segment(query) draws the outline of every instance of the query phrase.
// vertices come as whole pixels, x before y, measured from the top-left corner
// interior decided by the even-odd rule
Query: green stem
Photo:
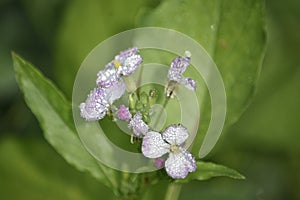
[[[166,195],[165,196],[165,200],[177,200],[179,197],[181,191],[182,185],[177,183],[170,183],[167,189]]]
[[[162,109],[159,114],[158,117],[153,125],[153,129],[154,128],[156,127],[158,122],[159,122],[160,117],[162,114],[164,110],[164,109]],[[166,107],[168,103],[170,98],[168,97],[166,97],[164,102],[163,107],[164,108]]]
[[[137,88],[137,87],[132,77],[128,76],[129,77],[125,77],[126,88],[128,92],[129,93],[130,93],[134,92]]]
[[[111,177],[111,173],[109,173],[105,166],[104,166],[100,164],[99,165],[99,166],[103,173],[105,177],[106,177],[110,184],[115,195],[118,196],[119,194],[117,190],[118,188],[118,184],[115,180],[114,177]]]
[[[142,80],[142,76],[144,65],[142,64],[140,69],[138,81],[137,79],[137,94],[139,101],[140,99],[140,88]]]

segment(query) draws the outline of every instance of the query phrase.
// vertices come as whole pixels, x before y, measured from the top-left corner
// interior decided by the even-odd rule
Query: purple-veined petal
[[[181,179],[185,178],[188,174],[189,170],[187,166],[186,165],[186,160],[184,154],[180,153],[174,154],[176,153],[170,153],[168,158],[165,163],[165,165],[166,171],[168,175],[175,179],[177,178],[181,178]]]
[[[196,81],[190,78],[184,78],[182,75],[190,64],[190,57],[176,57],[172,62],[168,73],[168,77],[169,83],[173,81],[173,82],[182,84],[187,88],[190,90],[195,91],[196,89]],[[168,84],[168,88],[166,88],[166,95],[169,96],[170,96],[168,90],[170,90],[173,92],[174,92],[171,87],[170,89],[170,84]],[[188,52],[187,55],[190,55],[190,52]]]
[[[115,61],[119,63],[120,67],[118,67],[118,73],[122,75],[127,76],[133,74],[137,69],[142,62],[142,58],[138,53],[138,48],[134,47],[125,51],[120,52],[120,54],[116,56],[115,57]]]
[[[105,89],[105,94],[106,92],[108,102],[111,104],[116,100],[120,98],[124,93],[126,89],[126,84],[123,82],[118,82],[116,83],[110,87]]]
[[[190,63],[190,58],[188,57],[177,57],[172,61],[168,74],[168,79],[171,80],[178,82],[179,82],[180,78],[181,80],[182,75],[185,71],[189,65]]]
[[[115,83],[119,81],[121,75],[127,76],[130,75],[135,72],[138,67],[141,63],[142,61],[142,57],[138,54],[138,50],[135,46],[135,48],[132,48],[125,51],[121,51],[120,54],[116,55],[113,61],[109,62],[105,67],[105,69],[98,72],[97,77],[98,77],[96,82],[99,87],[105,87],[105,88],[113,86]]]
[[[125,62],[125,60],[129,57],[133,55],[138,54],[138,48],[136,47],[134,47],[127,50],[123,51],[121,51],[116,57],[115,55],[115,60],[119,61],[121,63]]]
[[[171,64],[171,69],[176,69],[180,71],[182,75],[183,72],[184,74],[184,72],[189,65],[190,63],[190,58],[188,57],[178,57],[174,59]]]
[[[134,135],[138,137],[142,135],[144,135],[148,132],[149,128],[149,127],[142,119],[142,114],[139,112],[137,112],[130,121],[128,125],[129,128],[132,128]]]
[[[170,145],[165,142],[162,138],[161,134],[157,132],[156,132],[153,131],[149,132],[144,136],[142,144],[142,152],[145,157],[152,158],[156,158],[160,157],[168,152],[169,152]]]
[[[194,79],[188,78],[181,78],[183,79],[179,80],[180,83],[184,85],[187,89],[194,91],[195,91],[197,86],[196,81],[192,80]]]
[[[123,62],[121,67],[119,68],[120,72],[120,74],[125,75],[123,76],[127,76],[133,74],[137,69],[142,62],[142,57],[139,55],[133,55],[124,60],[124,62]]]
[[[99,71],[97,75],[97,79],[96,82],[99,87],[106,87],[104,88],[110,87],[119,81],[120,76],[117,72],[117,70],[114,66],[113,62],[111,62],[107,64],[104,70]]]
[[[195,159],[190,152],[188,152],[185,148],[181,147],[179,147],[179,148],[181,152],[184,156],[186,161],[186,166],[189,172],[194,172],[196,170],[197,166]]]
[[[132,116],[129,110],[125,105],[121,105],[119,109],[117,111],[117,117],[121,120],[127,121],[127,120],[131,119]]]
[[[105,115],[108,109],[109,105],[106,99],[106,95],[103,89],[99,88],[95,88],[95,89],[91,91],[86,100],[85,103],[81,103],[79,107],[80,107],[81,116],[87,120],[88,121],[92,121],[102,119]]]
[[[190,172],[191,172],[195,171],[197,167],[196,162],[194,158],[188,151],[181,147],[178,148],[180,148],[180,152],[178,153],[170,153],[168,158],[165,163],[166,172],[173,178],[181,178],[181,179],[185,178],[188,174]]]
[[[188,133],[186,128],[184,126],[180,125],[169,125],[162,134],[164,140],[166,140],[169,144],[173,144],[179,145],[185,142],[188,137]]]

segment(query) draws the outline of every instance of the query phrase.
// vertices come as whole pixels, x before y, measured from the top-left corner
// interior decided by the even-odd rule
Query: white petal
[[[142,152],[144,155],[145,156],[149,158],[156,158],[160,157],[169,151],[170,145],[166,143],[165,142],[162,138],[161,134],[157,132],[148,132],[143,139],[142,146]]]
[[[172,153],[170,153],[168,158],[165,163],[166,172],[173,178],[184,178],[189,174],[187,173],[195,171],[197,166],[194,158],[188,151],[183,148],[181,148],[181,153],[176,153],[178,154]]]
[[[119,79],[120,78],[119,74],[118,74],[116,69],[113,64],[113,62],[109,62],[111,63],[108,63],[104,70],[99,71],[97,75],[97,79],[96,82],[98,86],[103,87],[110,87],[116,83]]]
[[[145,135],[148,131],[149,130],[149,126],[142,120],[142,114],[139,112],[137,112],[130,121],[128,125],[129,128],[132,128],[133,132],[135,136],[140,137],[141,135]]]
[[[186,166],[189,172],[193,172],[195,171],[197,167],[195,159],[192,155],[192,154],[188,152],[185,148],[181,147],[180,148],[179,146],[180,150],[184,156],[184,157],[186,161]]]
[[[93,121],[101,119],[106,115],[106,110],[108,110],[104,106],[102,111],[93,110],[87,107],[86,103],[81,103],[80,106],[81,117],[85,118],[88,121]]]
[[[186,177],[187,176],[189,171],[187,167],[186,166],[186,160],[184,156],[184,154],[180,153],[176,154],[172,153],[170,153],[168,158],[165,163],[165,166],[167,174],[173,178],[182,178],[182,179]]]
[[[88,96],[85,102],[80,104],[80,108],[81,114],[82,117],[89,121],[92,121],[102,119],[105,115],[107,111],[109,105],[106,99],[106,95],[104,90],[100,88],[96,88],[92,90]]]
[[[106,89],[105,90],[105,91],[107,95],[107,99],[110,104],[111,104],[116,100],[120,98],[124,93],[126,88],[126,86],[124,82],[117,82],[117,83],[110,87]]]
[[[171,70],[177,73],[179,74],[177,75],[182,75],[190,64],[190,58],[188,57],[178,57],[174,59],[171,64],[170,69]]]
[[[186,141],[187,137],[188,139],[188,134],[187,130],[184,126],[180,125],[170,125],[170,126],[166,128],[164,132],[162,133],[163,137],[163,139],[167,141],[170,144],[175,144],[179,145]]]
[[[121,74],[125,76],[127,76],[133,74],[137,69],[142,62],[142,57],[139,55],[133,55],[129,57],[123,62],[125,63],[122,63],[122,67],[120,67],[121,71]]]
[[[179,80],[180,83],[184,85],[187,89],[194,91],[196,90],[197,85],[196,81],[192,80],[194,79],[188,78],[183,78]]]

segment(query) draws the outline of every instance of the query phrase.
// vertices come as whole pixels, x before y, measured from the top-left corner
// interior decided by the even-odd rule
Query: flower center
[[[121,65],[121,63],[119,61],[115,60],[114,63],[115,68],[118,69]]]
[[[179,146],[174,144],[175,145],[171,145],[170,149],[172,153],[178,154],[179,152],[180,154]]]

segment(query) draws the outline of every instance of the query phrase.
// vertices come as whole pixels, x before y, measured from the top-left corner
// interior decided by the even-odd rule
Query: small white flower
[[[88,121],[92,121],[101,119],[105,116],[108,109],[108,102],[105,97],[105,93],[104,89],[98,88],[96,88],[92,90],[88,96],[85,102],[80,104],[80,106],[81,116],[87,120]]]
[[[118,82],[121,76],[128,76],[134,73],[140,65],[142,62],[142,58],[138,53],[138,48],[134,47],[136,48],[132,48],[125,51],[121,51],[118,55],[115,56],[114,60],[113,60],[106,65],[105,69],[98,72],[97,77],[98,77],[96,82],[99,87],[109,87]]]
[[[176,83],[183,84],[187,89],[195,91],[196,89],[196,83],[193,79],[189,78],[184,78],[182,75],[190,64],[190,54],[186,54],[189,56],[185,57],[178,57],[173,60],[171,64],[170,68],[168,72],[168,81],[169,79],[168,85],[166,89],[166,94],[169,98],[171,96],[172,98],[172,94],[174,91],[174,87]]]
[[[124,94],[126,87],[125,83],[123,82],[116,82],[115,84],[108,88],[96,88],[91,91],[87,98],[85,102],[80,104],[81,117],[82,116],[84,118],[88,121],[93,121],[103,119],[113,102],[118,99]]]
[[[166,172],[173,178],[179,178],[183,179],[187,176],[189,172],[195,171],[197,166],[194,158],[186,149],[182,147],[182,145],[188,137],[188,133],[186,128],[180,125],[172,125],[167,127],[165,131],[161,134],[153,131],[149,132],[144,136],[142,146],[142,152],[146,157],[151,158],[158,158],[162,156],[167,153],[170,153],[165,163]]]
[[[142,120],[142,114],[139,112],[137,112],[130,121],[128,125],[128,128],[132,128],[133,132],[136,137],[139,137],[146,134],[148,132],[149,128],[147,124]]]

